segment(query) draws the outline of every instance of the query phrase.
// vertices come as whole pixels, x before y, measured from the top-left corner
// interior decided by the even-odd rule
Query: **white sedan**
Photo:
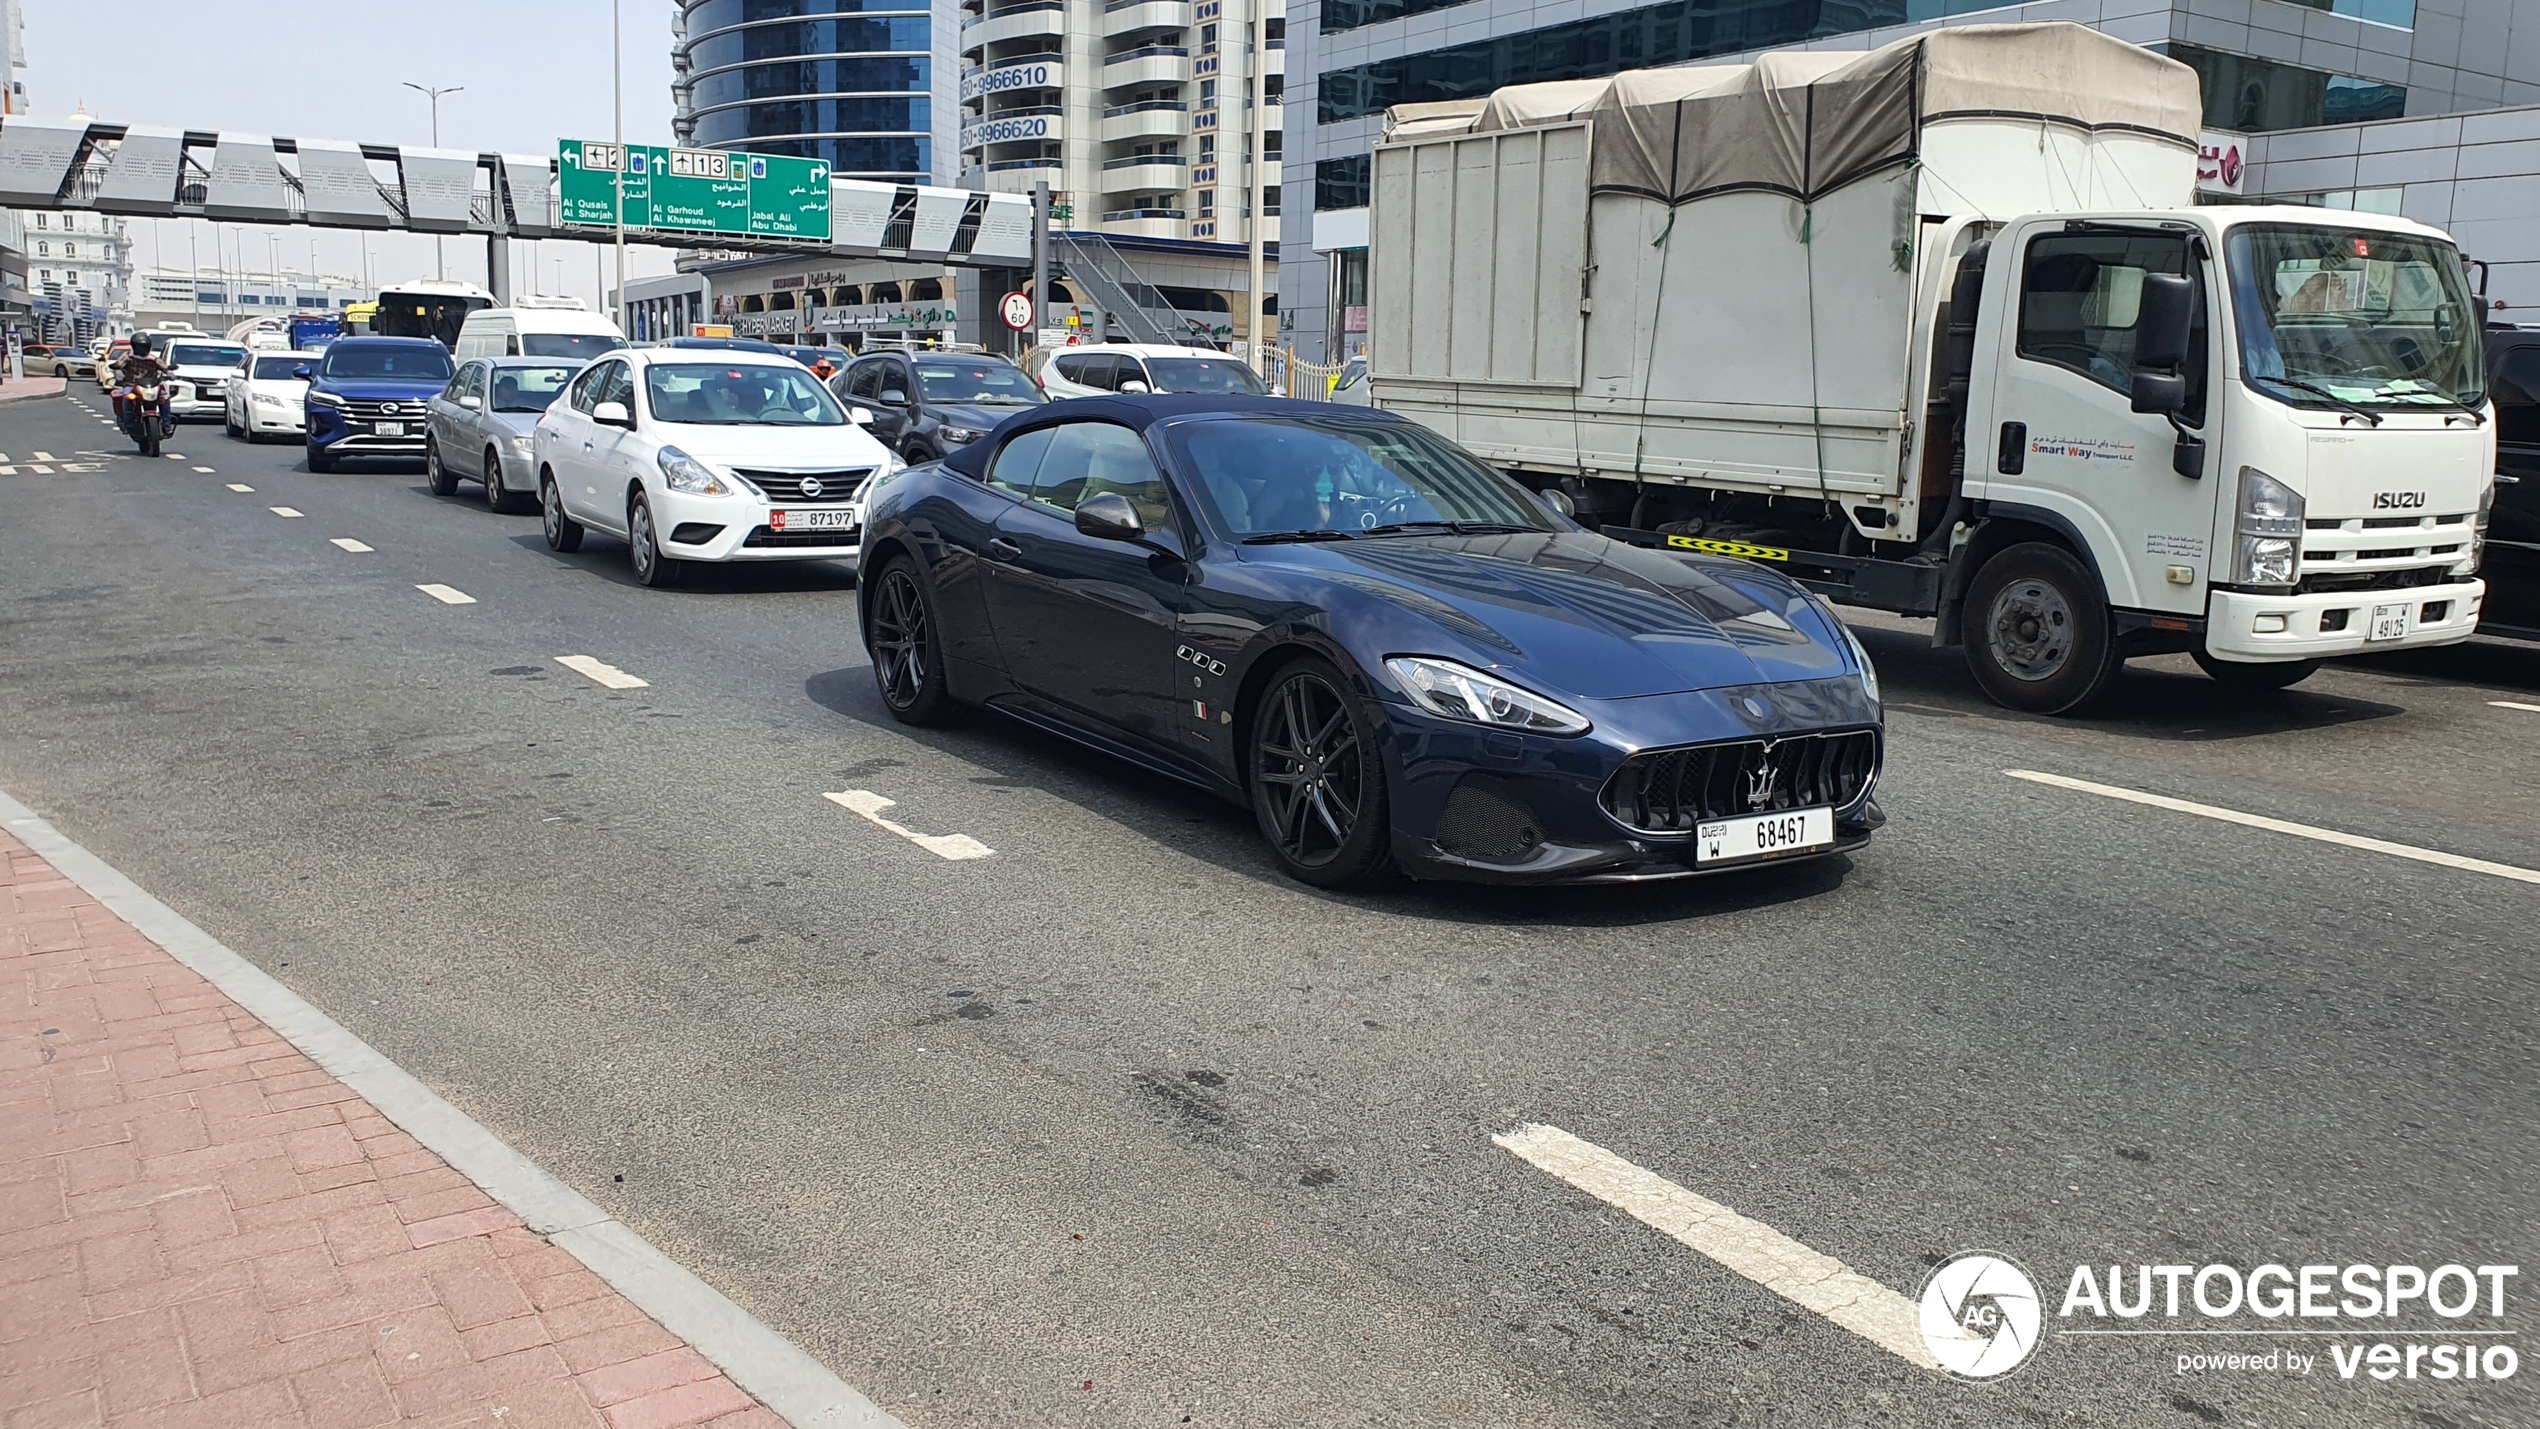
[[[626,540],[636,578],[648,586],[672,585],[685,565],[698,562],[854,559],[861,548],[865,486],[901,463],[862,427],[805,367],[780,356],[744,351],[650,348],[611,352],[584,369],[535,426],[532,448],[547,541],[555,551],[577,550],[588,527]]]
[[[315,352],[256,349],[247,354],[226,379],[224,423],[227,435],[254,443],[272,434],[292,438],[305,432],[305,396],[310,384],[307,378],[296,375],[301,368],[312,367],[323,355]]]

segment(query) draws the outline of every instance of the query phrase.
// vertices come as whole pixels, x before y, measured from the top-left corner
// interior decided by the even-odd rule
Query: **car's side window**
[[[634,406],[635,396],[630,366],[623,362],[609,363],[610,372],[603,385],[598,398],[599,403],[616,402],[624,406],[631,416]]]
[[[1085,368],[1089,358],[1080,354],[1063,354],[1054,360],[1053,365],[1058,376],[1065,381],[1082,385],[1086,383]]]
[[[2029,246],[2020,302],[2018,352],[2021,357],[2062,367],[2119,392],[2131,392],[2143,278],[2148,273],[2184,275],[2196,282],[2187,368],[2188,403],[2181,415],[2192,425],[2201,425],[2205,406],[2207,333],[2202,284],[2190,262],[2186,241],[2164,234],[2056,234],[2036,238]]]
[[[852,370],[847,389],[848,395],[869,401],[878,397],[884,363],[879,360],[868,360],[858,364]]]
[[[1037,470],[1042,463],[1058,428],[1043,428],[1019,435],[1006,442],[993,459],[988,470],[987,484],[1018,497],[1030,497]]]
[[[913,382],[906,364],[896,359],[886,359],[882,386],[885,391],[897,390],[905,398],[914,396]]]
[[[1165,522],[1170,511],[1164,482],[1139,435],[1113,422],[1087,421],[1060,425],[1034,480],[1031,499],[1071,513],[1085,498],[1113,492],[1127,497],[1151,529]]]
[[[569,390],[568,399],[571,408],[586,415],[592,411],[599,399],[596,395],[612,364],[596,364],[577,377]]]
[[[1128,382],[1135,381],[1147,387],[1149,391],[1155,390],[1152,380],[1139,359],[1133,356],[1123,355],[1114,359],[1117,365],[1111,382],[1107,385],[1116,390]]]

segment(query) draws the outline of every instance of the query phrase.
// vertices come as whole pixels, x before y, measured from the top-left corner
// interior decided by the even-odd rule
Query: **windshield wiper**
[[[2363,418],[2374,427],[2381,425],[2383,419],[2381,415],[2349,399],[2340,397],[2323,387],[2302,380],[2285,377],[2265,377],[2260,380],[2309,392]]]
[[[1308,529],[1261,534],[1244,538],[1242,544],[1270,544],[1345,541],[1357,539],[1357,533],[1343,530]]]
[[[1365,529],[1364,534],[1374,536],[1406,534],[1419,530],[1436,530],[1458,535],[1511,534],[1532,532],[1538,528],[1504,523],[1439,520],[1424,520],[1388,524]]]

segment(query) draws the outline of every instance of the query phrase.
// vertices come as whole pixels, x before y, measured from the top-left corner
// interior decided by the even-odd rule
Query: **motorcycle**
[[[166,398],[166,388],[163,380],[149,380],[119,388],[113,395],[123,430],[136,441],[141,455],[148,458],[159,457],[162,438],[174,434],[175,422]]]

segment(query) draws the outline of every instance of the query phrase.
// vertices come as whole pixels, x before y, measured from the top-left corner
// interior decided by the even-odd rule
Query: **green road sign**
[[[561,218],[566,225],[613,226],[620,167],[624,167],[625,226],[629,229],[796,238],[824,242],[831,237],[830,167],[823,161],[722,151],[615,145],[599,141],[559,140]]]

